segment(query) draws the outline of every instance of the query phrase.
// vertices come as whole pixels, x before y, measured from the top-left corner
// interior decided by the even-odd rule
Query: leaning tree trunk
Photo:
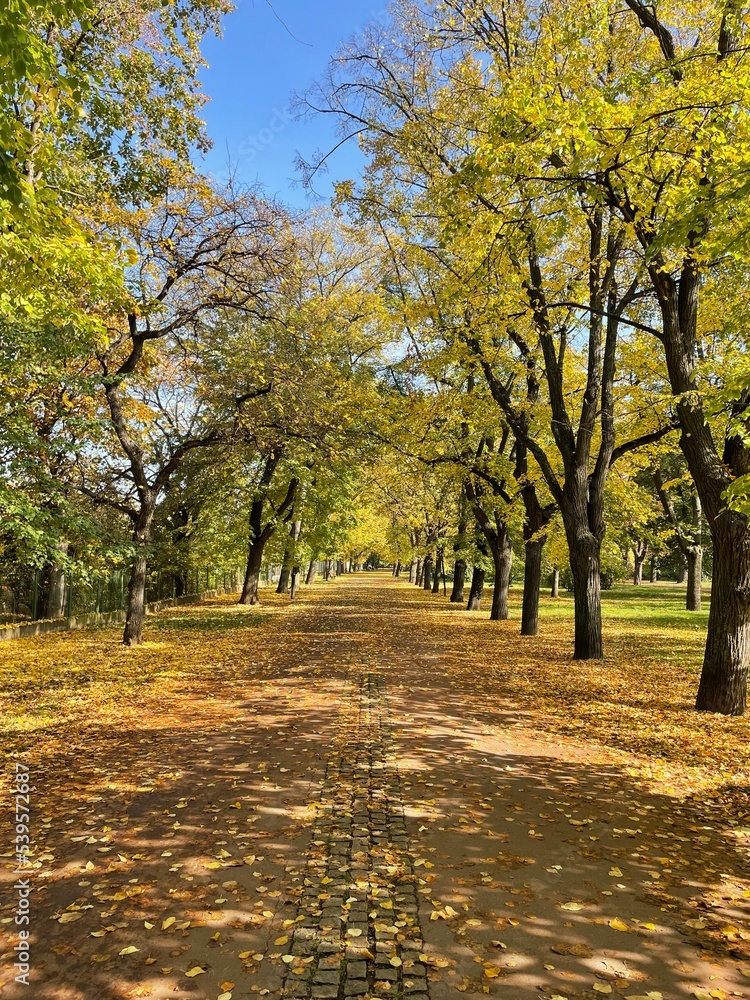
[[[425,559],[423,565],[423,589],[426,591],[431,591],[432,587],[432,581],[433,559],[432,555],[428,555]]]
[[[543,550],[547,539],[543,537],[525,541],[525,563],[521,634],[525,636],[537,636],[539,628],[539,602],[541,586]]]
[[[702,546],[691,546],[687,551],[687,582],[686,611],[700,611],[702,606]]]
[[[746,697],[748,662],[750,655],[750,536],[747,519],[741,514],[725,511],[724,515],[716,519],[711,526],[714,551],[712,587],[707,640],[703,669],[696,704],[698,710],[737,716],[744,714]]]
[[[474,566],[473,570],[471,586],[466,610],[471,611],[478,611],[480,610],[484,587],[486,573],[484,569],[478,566]]]
[[[496,542],[491,543],[494,571],[494,581],[492,605],[490,617],[491,621],[507,620],[509,616],[508,603],[508,597],[511,575],[513,553],[508,531],[503,524],[498,534]]]
[[[581,532],[569,539],[570,561],[574,592],[575,622],[574,660],[602,659],[603,653],[601,607],[600,558],[600,544],[594,535],[589,532]]]
[[[143,630],[145,615],[145,596],[147,565],[147,551],[152,538],[155,502],[148,502],[142,509],[132,537],[136,547],[136,555],[131,570],[128,588],[125,628],[123,634],[123,644],[130,647],[137,646],[143,643]]]
[[[238,604],[252,606],[260,603],[258,591],[261,573],[263,553],[265,545],[265,539],[256,539],[249,545],[246,569],[241,595]]]
[[[314,554],[310,561],[305,582],[307,586],[311,585],[314,581],[316,573],[317,567],[317,562]]]

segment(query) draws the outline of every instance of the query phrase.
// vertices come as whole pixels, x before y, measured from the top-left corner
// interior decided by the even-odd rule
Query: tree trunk
[[[296,599],[301,581],[301,568],[298,564],[292,567],[291,579],[290,598],[292,600]]]
[[[551,598],[559,598],[560,571],[556,566],[553,570],[551,593]]]
[[[702,606],[702,558],[703,554],[701,546],[691,546],[687,553],[687,582],[686,611],[700,611]]]
[[[466,610],[471,611],[480,611],[486,573],[484,569],[478,566],[474,566],[473,570],[471,586]]]
[[[315,556],[311,559],[306,576],[305,584],[309,586],[314,582],[315,577],[317,568],[317,564]]]
[[[687,555],[681,554],[680,562],[678,568],[676,582],[681,585],[686,583],[688,579],[688,560]]]
[[[123,637],[123,644],[130,647],[139,646],[143,641],[143,628],[145,616],[145,591],[147,567],[147,556],[144,548],[140,548],[132,565],[128,588],[126,622]]]
[[[443,564],[443,554],[442,550],[438,550],[435,566],[434,579],[433,578],[432,593],[435,594],[439,594],[440,586],[440,577]]]
[[[410,563],[409,574],[409,584],[415,584],[417,580],[417,573],[418,561],[415,557]]]
[[[459,516],[457,536],[453,547],[454,557],[454,577],[452,591],[450,599],[451,603],[463,603],[467,565],[465,554],[467,547],[467,535],[468,519],[466,491],[462,488],[459,501]]]
[[[133,533],[133,538],[136,548],[136,555],[131,570],[128,588],[125,628],[123,634],[123,644],[132,647],[143,643],[143,628],[145,616],[145,594],[147,567],[148,547],[152,540],[154,518],[156,506],[155,497],[142,498],[141,511]]]
[[[464,599],[465,580],[466,574],[467,564],[465,559],[461,558],[454,563],[454,577],[452,593],[450,599],[451,603],[463,603]]]
[[[591,533],[587,532],[569,540],[570,564],[574,588],[575,624],[574,660],[601,659],[603,655],[600,580],[600,544]]]
[[[424,579],[424,562],[421,558],[417,560],[416,575],[416,584],[418,587],[422,587]]]
[[[426,591],[431,591],[432,587],[432,580],[433,558],[430,554],[424,559],[423,570],[423,589]]]
[[[513,553],[507,528],[503,524],[498,526],[497,540],[490,542],[494,569],[494,581],[492,605],[490,619],[491,621],[507,620],[509,616],[508,605],[508,594],[510,583]]]
[[[541,585],[543,552],[546,538],[539,538],[525,542],[525,564],[521,634],[525,636],[537,636],[539,628],[539,601]]]
[[[723,517],[717,518],[712,525],[714,552],[714,562],[707,642],[702,675],[696,703],[698,710],[737,716],[744,714],[747,683],[747,666],[750,653],[750,537],[746,517],[727,510]]]
[[[643,568],[648,552],[648,543],[638,540],[633,547],[634,559],[634,569],[633,584],[636,586],[642,585],[643,579]]]
[[[47,599],[47,604],[45,617],[53,619],[65,617],[66,610],[65,605],[66,582],[64,573],[59,566],[52,566],[50,570]],[[61,551],[67,552],[68,543],[61,543],[56,547]]]
[[[256,605],[260,603],[258,592],[265,540],[261,538],[253,540],[249,545],[246,569],[242,591],[238,603],[242,605]]]
[[[402,569],[402,565],[400,561],[397,561],[396,566],[395,576],[396,578],[400,578]]]
[[[654,583],[658,582],[658,558],[654,555],[651,560],[650,575],[650,583],[654,584]]]
[[[282,566],[276,591],[277,594],[284,594],[289,591],[291,567]]]

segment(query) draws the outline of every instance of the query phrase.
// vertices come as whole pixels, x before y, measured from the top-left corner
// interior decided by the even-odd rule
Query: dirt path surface
[[[14,983],[14,862],[4,854],[2,920],[7,942],[0,972],[2,1000],[118,1000],[134,997],[228,1000],[266,995],[336,1000],[352,997],[446,1000],[461,994],[520,998],[712,998],[750,997],[750,891],[747,858],[733,833],[679,798],[645,786],[614,751],[550,734],[541,718],[519,712],[493,684],[462,673],[458,609],[441,604],[442,632],[423,628],[428,595],[381,575],[359,575],[322,588],[251,638],[271,649],[275,670],[260,675],[249,665],[242,681],[200,692],[194,717],[184,710],[157,731],[126,723],[118,731],[91,726],[84,743],[36,758],[31,751],[34,853],[31,908],[31,986]]]

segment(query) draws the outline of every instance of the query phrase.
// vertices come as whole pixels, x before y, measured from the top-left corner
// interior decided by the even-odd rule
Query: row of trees
[[[135,645],[142,641],[146,583],[150,573],[174,573],[176,594],[184,590],[189,567],[210,561],[217,570],[236,568],[240,544],[248,561],[241,601],[255,603],[262,558],[282,527],[291,529],[291,540],[270,555],[282,561],[338,556],[356,519],[360,438],[357,416],[374,392],[373,365],[380,349],[379,306],[370,254],[324,211],[296,215],[255,191],[217,185],[194,165],[208,142],[200,115],[200,43],[231,7],[225,0],[191,0],[183,4],[27,0],[0,15],[3,157],[0,167],[0,252],[5,280],[0,302],[0,559],[7,577],[22,567],[37,570],[47,614],[61,614],[63,578],[101,579],[119,564],[129,570],[125,643]]]
[[[375,27],[342,51],[326,79],[305,97],[308,107],[337,115],[345,134],[356,134],[370,164],[361,183],[339,185],[339,199],[361,224],[379,232],[390,253],[389,305],[409,338],[411,369],[394,388],[418,397],[423,461],[458,461],[474,473],[464,492],[495,560],[502,566],[507,543],[496,499],[521,498],[528,575],[538,578],[539,552],[551,518],[559,511],[567,541],[575,595],[575,658],[602,657],[600,574],[608,484],[630,457],[675,434],[698,495],[714,554],[713,594],[698,708],[731,714],[744,712],[750,635],[750,529],[745,498],[748,468],[746,342],[746,223],[748,72],[744,39],[749,15],[739,0],[699,0],[695,3],[589,0],[449,0],[419,8],[403,2],[383,30]],[[523,619],[533,622],[533,585]]]

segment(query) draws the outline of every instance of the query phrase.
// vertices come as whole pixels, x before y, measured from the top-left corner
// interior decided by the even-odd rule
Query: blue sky
[[[202,73],[203,89],[210,99],[203,112],[214,146],[203,167],[218,177],[226,174],[228,160],[232,163],[240,180],[248,183],[261,182],[269,193],[287,203],[302,206],[310,204],[310,195],[300,187],[294,164],[297,149],[308,160],[317,149],[329,150],[338,141],[333,120],[324,115],[311,122],[296,122],[287,114],[292,91],[304,91],[316,77],[321,75],[338,46],[383,12],[377,0],[272,0],[273,11],[265,0],[237,0],[237,9],[226,19],[223,39],[207,38],[203,50],[210,67]],[[340,150],[331,160],[329,173],[316,179],[315,191],[324,196],[331,194],[331,181],[355,176],[362,163],[356,148]]]

